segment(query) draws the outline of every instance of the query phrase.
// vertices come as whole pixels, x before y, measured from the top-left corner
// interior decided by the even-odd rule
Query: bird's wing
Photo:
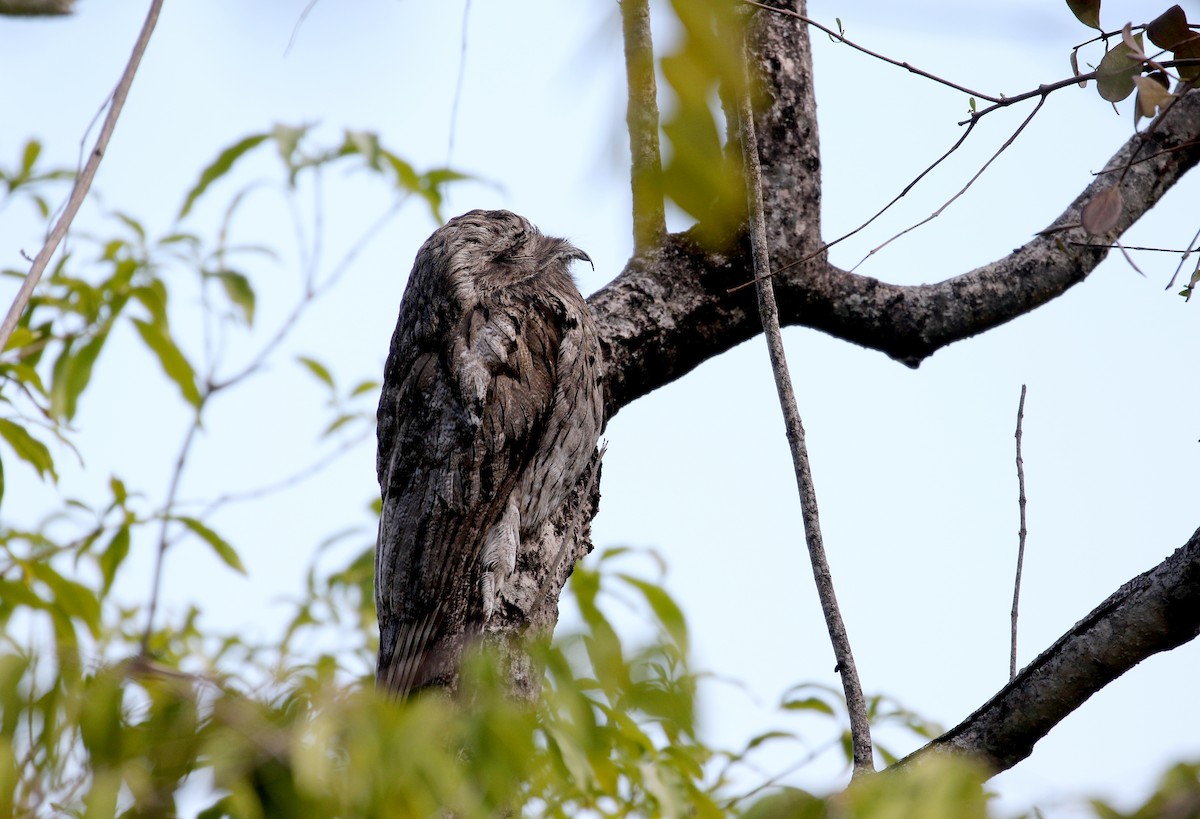
[[[486,534],[503,513],[508,497],[535,453],[552,404],[557,381],[556,362],[562,335],[561,311],[548,304],[496,304],[476,304],[452,318],[450,310],[440,311],[449,332],[420,332],[402,313],[387,366],[379,416],[379,471],[383,499],[376,559],[380,645],[379,682],[402,696],[415,688],[452,679],[463,642],[479,624],[480,554]]]

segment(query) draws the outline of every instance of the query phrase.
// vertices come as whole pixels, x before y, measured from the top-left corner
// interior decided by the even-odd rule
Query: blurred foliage
[[[699,237],[718,243],[728,241],[742,223],[745,213],[745,195],[740,172],[740,159],[725,155],[723,133],[725,113],[721,111],[719,93],[732,100],[744,87],[742,18],[734,11],[740,5],[731,0],[672,0],[671,7],[680,22],[681,34],[675,51],[661,59],[661,72],[674,99],[663,120],[662,129],[667,149],[664,156],[663,183],[665,194],[686,213],[696,219],[702,229]]]

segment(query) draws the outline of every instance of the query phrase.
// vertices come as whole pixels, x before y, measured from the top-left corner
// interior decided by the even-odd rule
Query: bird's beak
[[[565,249],[567,257],[576,260],[585,261],[595,269],[594,264],[588,254],[582,250],[569,244]]]

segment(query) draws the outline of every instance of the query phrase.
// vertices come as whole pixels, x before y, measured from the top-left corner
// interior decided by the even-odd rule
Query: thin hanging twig
[[[666,231],[659,138],[659,118],[648,0],[623,0],[619,3],[622,13],[624,49],[628,88],[627,123],[630,140],[633,233],[635,254],[660,243]]]
[[[816,585],[843,685],[851,728],[853,771],[854,778],[874,772],[873,752],[866,706],[845,626],[839,610],[821,533],[815,490],[805,439],[805,435],[787,365],[772,282],[762,192],[762,178],[752,104],[748,92],[742,92],[738,101],[739,134],[742,146],[750,225],[751,244],[760,313],[785,423],[801,503],[806,542]],[[747,48],[744,57],[748,66],[750,56]]]
[[[1019,542],[1013,601],[1011,612],[1010,677],[1010,682],[1016,678],[1017,662],[1018,608],[1027,532],[1026,521],[1026,497],[1022,453],[1023,415],[1027,386],[1023,384],[1021,388],[1015,436],[1016,444],[1016,462],[1019,490],[1018,500],[1020,515]]]
[[[152,0],[146,19],[121,78],[114,90],[108,112],[95,144],[74,185],[63,212],[43,246],[36,256],[0,328],[0,351],[5,347],[54,253],[67,233],[93,182],[96,172],[109,144],[119,116],[158,18],[164,0]]]

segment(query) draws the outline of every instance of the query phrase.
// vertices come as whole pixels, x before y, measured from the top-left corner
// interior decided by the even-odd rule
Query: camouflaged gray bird
[[[591,260],[566,240],[545,236],[527,220],[511,212],[474,210],[455,218],[433,233],[418,251],[402,302],[386,365],[378,416],[377,467],[382,499],[374,584],[381,636],[376,685],[400,697],[427,686],[455,687],[461,651],[505,605],[505,592],[520,555],[555,535],[548,524],[592,461],[604,419],[599,342],[592,316],[568,271],[572,260]]]

